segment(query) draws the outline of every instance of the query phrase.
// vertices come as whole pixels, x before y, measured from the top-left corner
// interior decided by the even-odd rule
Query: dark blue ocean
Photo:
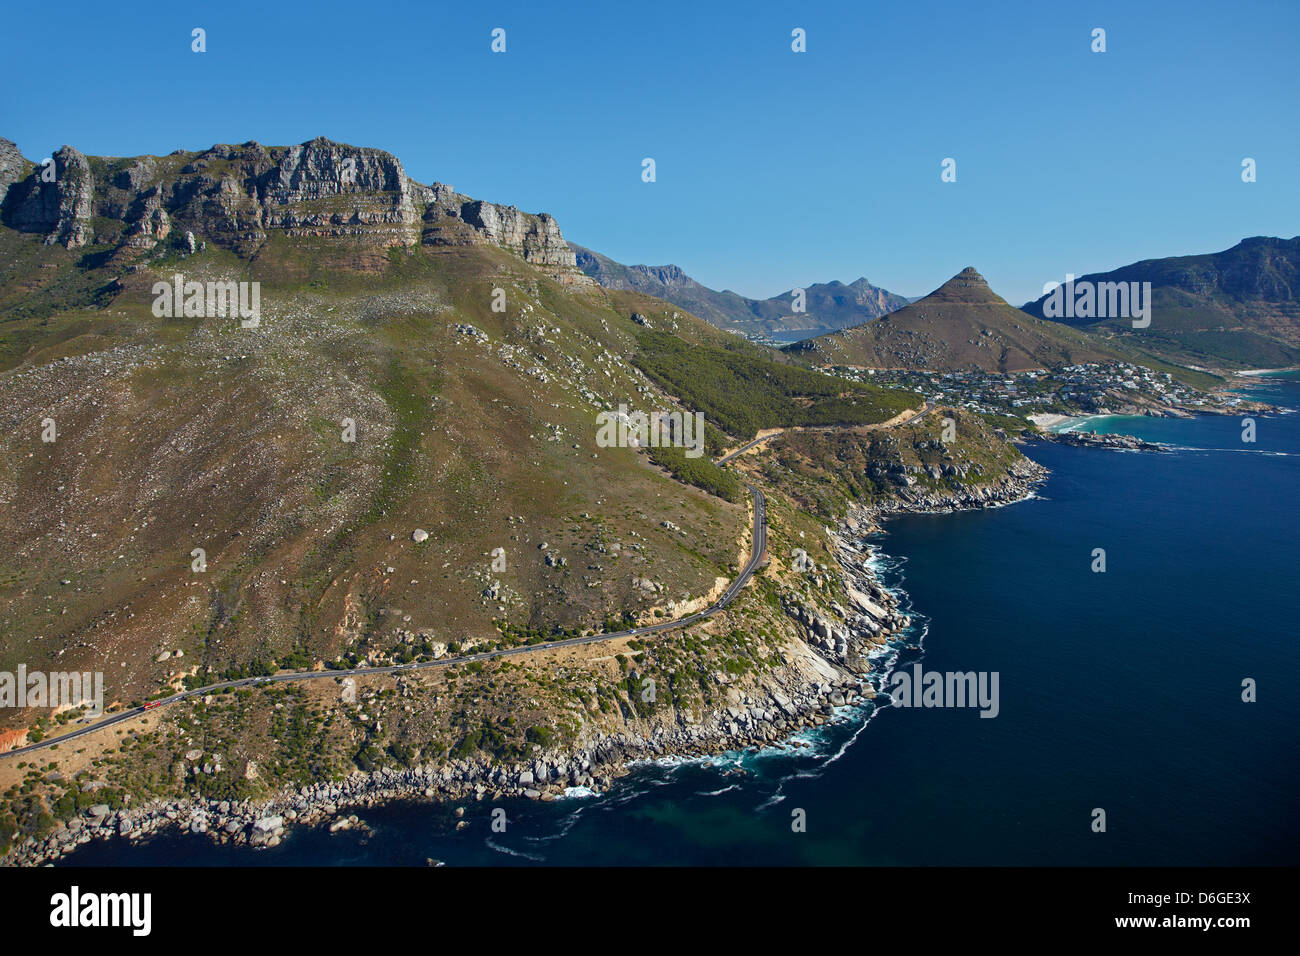
[[[1000,714],[982,720],[975,709],[882,709],[807,736],[813,748],[730,756],[712,765],[645,766],[604,794],[546,804],[507,800],[507,831],[489,831],[489,803],[466,803],[469,828],[456,832],[450,806],[403,805],[360,811],[373,834],[296,831],[272,851],[213,846],[204,839],[165,833],[144,844],[95,843],[66,858],[70,864],[424,864],[429,857],[453,865],[620,864],[750,864],[1235,865],[1300,863],[1300,651],[1297,607],[1300,464],[1300,414],[1259,417],[1254,444],[1243,443],[1240,418],[1106,420],[1099,427],[1173,444],[1172,454],[1131,453],[1034,443],[1027,452],[1053,471],[1039,498],[983,513],[895,518],[877,540],[886,582],[905,590],[919,626],[901,660],[921,659],[926,670],[999,672]],[[1276,379],[1251,394],[1290,408],[1300,408],[1300,381]],[[1092,832],[1093,808],[1106,811],[1106,833]],[[1106,550],[1106,573],[1092,572],[1094,548]],[[1242,702],[1242,681],[1257,684],[1257,702]],[[806,814],[806,833],[791,832],[795,809]]]

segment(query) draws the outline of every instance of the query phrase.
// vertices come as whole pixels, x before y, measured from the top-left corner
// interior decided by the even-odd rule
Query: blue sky
[[[88,3],[72,0],[57,7],[12,3],[7,10],[6,81],[0,91],[0,132],[37,160],[66,142],[90,154],[130,155],[232,142],[294,143],[318,136],[391,150],[420,182],[443,181],[472,196],[554,214],[567,238],[629,263],[677,263],[703,283],[761,298],[816,281],[868,279],[902,295],[924,294],[972,264],[1014,305],[1038,295],[1044,282],[1150,257],[1222,250],[1246,236],[1300,234],[1300,2],[1056,3],[519,3]],[[193,27],[206,29],[208,53],[190,52]],[[494,27],[507,29],[507,53],[489,51]],[[1257,160],[1258,182],[1241,182],[1242,158]],[[1107,30],[1107,53],[1089,50],[1094,27]],[[794,27],[807,30],[807,53],[789,49]],[[642,158],[656,159],[657,182],[641,182]],[[957,182],[939,181],[945,157],[957,162]]]

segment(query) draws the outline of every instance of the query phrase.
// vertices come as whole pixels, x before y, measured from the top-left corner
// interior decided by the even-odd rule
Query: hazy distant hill
[[[675,265],[656,266],[624,265],[594,251],[571,243],[577,257],[577,266],[606,288],[633,290],[658,297],[678,305],[720,327],[751,333],[769,333],[800,329],[819,330],[847,328],[875,318],[906,305],[909,299],[872,285],[865,277],[846,285],[838,281],[814,284],[805,288],[805,312],[793,312],[792,290],[765,300],[751,299],[730,291],[716,291],[697,282]]]
[[[1011,306],[990,289],[984,277],[969,266],[932,293],[873,322],[790,345],[785,351],[800,354],[817,364],[844,364],[864,367],[951,370],[973,367],[991,371],[1015,371],[1083,362],[1116,360],[1119,355],[1081,332],[1031,316]]]
[[[1152,287],[1151,325],[1144,329],[1133,329],[1129,319],[1060,319],[1056,320],[1112,336],[1176,362],[1211,367],[1282,367],[1300,364],[1300,236],[1292,238],[1249,237],[1230,249],[1217,253],[1143,260],[1112,271],[1081,276],[1076,282],[1150,282]],[[1026,311],[1041,317],[1046,296],[1025,305]]]

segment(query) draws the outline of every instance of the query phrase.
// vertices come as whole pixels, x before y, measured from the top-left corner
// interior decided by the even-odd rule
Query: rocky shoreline
[[[897,609],[897,598],[881,587],[868,563],[871,556],[843,535],[835,535],[852,612],[837,604],[831,612],[793,604],[786,613],[805,624],[806,655],[794,666],[766,673],[759,685],[742,691],[736,703],[704,716],[698,723],[684,722],[678,713],[675,727],[606,735],[575,751],[542,753],[525,769],[503,768],[484,760],[458,760],[439,767],[423,766],[402,770],[382,769],[279,794],[267,801],[170,800],[115,811],[101,803],[39,840],[16,846],[4,863],[29,867],[61,858],[90,841],[118,836],[135,842],[171,826],[223,844],[274,847],[292,826],[329,826],[330,831],[365,827],[355,811],[396,800],[434,800],[450,805],[513,798],[555,800],[572,787],[603,789],[644,760],[703,758],[731,750],[769,746],[834,719],[838,708],[866,703],[874,694],[867,655],[911,620]],[[455,806],[456,817],[464,817],[465,806]]]
[[[522,772],[501,767],[484,760],[455,761],[441,767],[423,766],[402,770],[381,769],[280,794],[268,801],[171,800],[113,811],[104,804],[94,806],[44,837],[16,846],[2,863],[14,866],[34,866],[60,859],[91,840],[119,836],[135,842],[172,826],[223,844],[277,847],[290,827],[328,824],[330,832],[365,827],[355,811],[397,800],[433,800],[448,804],[492,801],[509,798],[556,800],[571,787],[605,788],[639,762],[657,758],[691,759],[777,743],[798,731],[828,723],[839,707],[862,703],[875,693],[866,679],[841,676],[810,685],[791,684],[769,688],[766,697],[747,695],[744,703],[718,711],[699,724],[657,734],[620,733],[603,737],[588,747],[568,754],[544,753]],[[465,808],[458,805],[454,815],[464,817]]]
[[[1117,434],[1101,434],[1089,432],[1059,432],[1047,436],[1043,436],[1043,440],[1052,441],[1077,447],[1104,448],[1116,450],[1145,451],[1154,451],[1161,452],[1168,451],[1169,447],[1160,443],[1152,442],[1129,435]]]
[[[1033,496],[1036,487],[1050,474],[1047,468],[1027,458],[1023,458],[1008,469],[1006,474],[987,484],[964,487],[959,490],[930,491],[913,487],[900,488],[890,501],[873,506],[872,512],[883,515],[911,513],[916,514],[944,514],[958,511],[997,507],[1017,502]]]
[[[42,838],[15,846],[2,863],[14,866],[42,865],[60,859],[93,840],[118,837],[137,842],[170,827],[235,846],[275,847],[293,826],[328,826],[330,832],[366,828],[356,811],[399,800],[432,800],[451,805],[518,798],[554,801],[576,786],[600,791],[647,759],[699,759],[728,751],[773,746],[804,730],[834,721],[840,708],[868,703],[875,694],[872,654],[912,621],[899,607],[899,598],[882,585],[870,565],[873,552],[860,544],[864,536],[880,530],[879,517],[903,513],[940,513],[1000,506],[1028,498],[1048,470],[1025,458],[998,481],[941,493],[902,487],[894,500],[869,507],[855,506],[830,536],[844,582],[843,599],[825,608],[793,600],[782,605],[786,614],[804,627],[803,643],[781,668],[765,673],[754,685],[735,692],[736,702],[693,721],[677,712],[674,727],[664,723],[602,736],[570,752],[544,752],[524,768],[505,768],[483,758],[396,770],[387,768],[281,793],[266,801],[168,800],[115,810],[96,804]],[[454,806],[458,828],[467,826],[465,805]]]

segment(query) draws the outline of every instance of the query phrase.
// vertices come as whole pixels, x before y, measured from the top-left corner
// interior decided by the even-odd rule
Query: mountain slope
[[[602,289],[576,270],[555,221],[412,182],[390,154],[316,140],[298,147],[224,146],[166,157],[99,158],[61,149],[54,184],[28,162],[8,184],[0,242],[0,537],[13,544],[0,557],[0,670],[25,664],[106,670],[110,700],[144,699],[172,683],[296,660],[330,662],[383,660],[570,629],[598,630],[609,616],[663,614],[706,595],[733,571],[749,521],[744,494],[730,501],[674,480],[643,449],[600,445],[597,413],[618,409],[704,412],[713,448],[758,429],[806,421],[864,423],[888,419],[914,397],[837,383],[641,293]],[[159,301],[179,274],[184,284],[259,283],[260,321],[249,328],[234,314],[159,310]],[[712,488],[717,477],[667,462]]]
[[[96,803],[115,808],[191,800],[206,823],[213,803],[301,798],[305,788],[421,771],[420,793],[460,799],[467,793],[560,794],[566,785],[603,787],[628,759],[748,746],[821,721],[833,688],[858,687],[875,647],[906,621],[891,612],[860,620],[828,526],[854,496],[925,486],[901,459],[879,482],[822,490],[817,460],[839,448],[816,442],[768,474],[761,445],[723,471],[706,459],[601,441],[600,414],[617,410],[702,412],[709,447],[735,446],[760,427],[855,425],[855,447],[874,447],[873,430],[919,397],[830,378],[640,292],[601,288],[565,260],[570,253],[554,221],[410,181],[390,154],[317,140],[297,147],[224,146],[166,157],[104,158],[60,150],[51,183],[15,151],[0,151],[0,541],[0,672],[102,672],[107,709],[278,670],[368,669],[354,677],[245,686],[168,704],[60,744],[83,711],[41,706],[0,708],[0,742],[48,742],[39,782],[22,758],[0,759],[0,850],[41,836]],[[768,559],[722,612],[679,630],[557,648],[550,641],[684,617],[709,605],[732,583],[764,528]],[[212,306],[215,287],[257,282],[257,322]],[[962,448],[981,453],[989,430],[963,429],[943,485],[959,493],[970,470]],[[890,451],[935,449],[933,420],[898,429]],[[755,703],[773,716],[760,727],[739,727],[730,708]],[[527,645],[533,653],[467,662],[461,655]],[[751,481],[765,493],[766,526],[743,486]],[[373,669],[418,661],[446,666],[378,674]],[[856,588],[892,605],[851,571]],[[805,548],[816,576],[792,559]],[[167,309],[180,282],[184,308]]]
[[[989,371],[1016,371],[1078,363],[1117,360],[1117,354],[1078,331],[1026,315],[994,293],[979,273],[969,266],[932,293],[873,322],[787,346],[786,353],[800,355],[818,365],[852,365],[861,367],[944,371],[973,368]]]
[[[722,328],[733,329],[749,334],[770,334],[783,331],[839,329],[865,322],[906,305],[907,299],[873,285],[863,277],[847,285],[840,282],[818,283],[805,288],[805,312],[793,312],[793,290],[764,300],[751,299],[730,291],[719,292],[702,285],[675,266],[624,265],[589,249],[574,245],[578,268],[607,288],[636,290],[676,304]]]
[[[1110,335],[1175,362],[1218,368],[1283,367],[1300,364],[1300,236],[1289,239],[1255,236],[1219,253],[1144,260],[1109,272],[1089,274],[1076,279],[1076,286],[1082,282],[1151,282],[1151,326],[1133,330],[1130,320],[1056,318],[1062,322]],[[1047,295],[1024,306],[1025,311],[1042,318]]]

